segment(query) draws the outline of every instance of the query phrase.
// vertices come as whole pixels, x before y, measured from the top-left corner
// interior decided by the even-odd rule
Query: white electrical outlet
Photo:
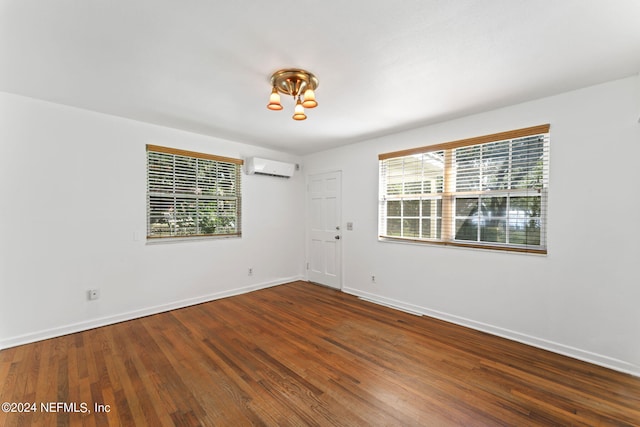
[[[96,300],[100,298],[100,290],[98,289],[93,289],[88,291],[88,299],[91,300]]]
[[[371,283],[376,283],[376,279],[374,275],[372,275],[371,278]]]
[[[253,268],[248,268],[248,276],[253,276]]]

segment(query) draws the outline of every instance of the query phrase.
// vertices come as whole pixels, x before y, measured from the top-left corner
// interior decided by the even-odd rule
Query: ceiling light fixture
[[[282,69],[272,74],[270,81],[271,81],[272,89],[267,108],[276,111],[283,109],[280,99],[280,93],[292,96],[296,100],[295,104],[293,120],[305,120],[307,117],[303,108],[315,108],[318,104],[315,98],[315,90],[319,84],[318,79],[311,73],[305,70],[299,69]]]

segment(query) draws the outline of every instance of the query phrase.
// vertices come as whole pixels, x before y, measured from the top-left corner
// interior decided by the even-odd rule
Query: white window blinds
[[[549,151],[549,124],[432,146],[379,155],[380,172],[379,235],[382,240],[408,240],[421,242],[538,253],[546,253],[546,233]]]
[[[151,145],[147,145],[147,239],[159,238],[209,236],[241,236],[241,170],[242,160]]]

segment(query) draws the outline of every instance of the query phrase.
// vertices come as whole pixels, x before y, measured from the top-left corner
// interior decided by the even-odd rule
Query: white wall
[[[0,348],[24,343],[172,308],[302,278],[304,225],[300,214],[303,210],[304,177],[299,173],[291,180],[260,176],[243,176],[243,238],[164,244],[145,244],[146,222],[146,144],[154,144],[239,158],[256,155],[286,161],[299,162],[301,158],[256,147],[179,131],[8,94],[0,94],[0,225]],[[95,301],[87,301],[86,290],[99,287],[102,297]],[[254,271],[252,278],[246,273],[250,266]]]
[[[635,76],[581,90],[418,129],[308,156],[304,158],[306,174],[312,174],[330,169],[343,170],[343,222],[354,222],[354,230],[343,232],[343,289],[348,292],[476,328],[640,376],[640,197],[637,187],[640,182],[640,114],[639,77]],[[541,256],[377,241],[377,154],[510,130],[545,123],[551,123],[550,180],[548,256]],[[371,275],[376,275],[376,283],[371,283]]]

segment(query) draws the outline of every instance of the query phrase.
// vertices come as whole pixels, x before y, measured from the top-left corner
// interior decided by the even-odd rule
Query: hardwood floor
[[[21,404],[36,403],[35,412],[0,412],[0,425],[13,426],[51,425],[231,426],[252,425],[289,426],[370,426],[617,425],[640,425],[640,379],[441,321],[416,316],[375,305],[334,290],[302,282],[297,282],[79,333],[0,351],[1,402]],[[103,412],[95,412],[96,404],[102,405]]]

